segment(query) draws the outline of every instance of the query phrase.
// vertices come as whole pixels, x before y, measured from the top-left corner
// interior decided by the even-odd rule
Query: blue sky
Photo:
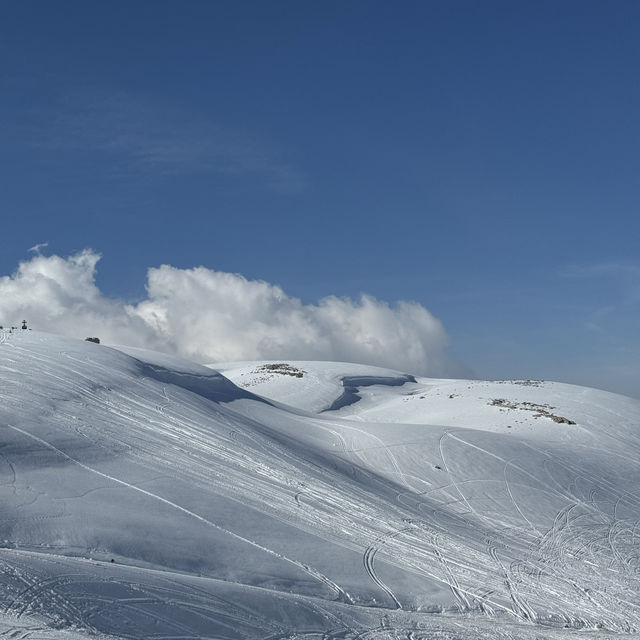
[[[0,31],[0,123],[1,203],[5,225],[0,238],[0,275],[11,274],[35,243],[48,241],[46,252],[65,255],[90,247],[103,254],[97,281],[104,294],[134,302],[144,295],[146,269],[166,263],[183,269],[200,265],[278,284],[290,295],[311,303],[327,295],[356,296],[363,291],[385,301],[416,300],[443,321],[454,353],[480,377],[537,377],[589,384],[640,396],[640,221],[640,150],[640,4],[631,1],[445,2],[134,2],[68,1],[5,3]]]

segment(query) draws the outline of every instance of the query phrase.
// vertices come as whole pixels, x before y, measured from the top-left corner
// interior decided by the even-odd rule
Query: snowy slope
[[[239,386],[257,394],[308,412],[318,413],[356,402],[361,388],[370,385],[381,385],[385,387],[401,386],[416,379],[412,376],[392,370],[377,367],[347,363],[295,361],[294,362],[255,362],[221,363],[208,365],[233,381]],[[393,391],[390,397],[396,397]]]
[[[221,372],[164,355],[121,347],[117,349],[34,332],[0,333],[0,563],[0,635],[56,638],[98,634],[130,638],[601,638],[637,633],[640,628],[640,502],[640,403],[627,398],[567,385],[430,380],[372,367],[331,363],[248,363],[217,365]]]

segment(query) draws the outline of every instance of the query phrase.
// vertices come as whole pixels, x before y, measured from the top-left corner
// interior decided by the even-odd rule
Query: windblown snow
[[[30,331],[0,332],[0,636],[54,640],[104,637],[146,639],[393,639],[604,638],[636,636],[640,630],[640,401],[587,388],[540,381],[476,381],[431,379],[369,366],[324,362],[248,362],[202,366],[150,351],[101,345]]]

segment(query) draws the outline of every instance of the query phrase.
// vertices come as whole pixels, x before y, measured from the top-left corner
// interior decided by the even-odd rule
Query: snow
[[[31,331],[0,332],[0,635],[21,638],[283,638],[604,638],[637,636],[640,629],[640,402],[623,396],[551,382],[435,380],[369,366],[322,362],[244,362],[203,366],[149,351],[94,344]]]

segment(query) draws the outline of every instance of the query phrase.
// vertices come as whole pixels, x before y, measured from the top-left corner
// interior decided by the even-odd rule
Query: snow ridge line
[[[154,499],[176,509],[233,538],[254,547],[279,559],[292,564],[331,589],[337,594],[336,601],[348,604],[354,604],[349,594],[319,571],[299,561],[295,560],[226,529],[196,513],[180,505],[158,495],[91,467],[72,457],[45,440],[13,425],[7,423],[7,427],[28,437],[60,455],[66,459],[87,471],[102,477]]]

